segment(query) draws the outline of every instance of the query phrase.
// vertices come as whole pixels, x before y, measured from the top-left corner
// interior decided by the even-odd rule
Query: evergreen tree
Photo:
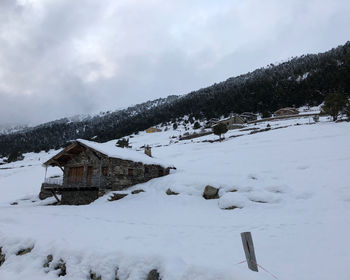
[[[349,121],[350,121],[350,100],[347,104],[347,105],[345,109],[345,113]]]
[[[270,111],[265,110],[265,111],[262,112],[262,118],[270,118],[272,115]]]
[[[224,134],[228,131],[227,127],[224,123],[220,123],[216,125],[213,128],[213,132],[214,134],[219,136],[220,140],[222,139],[222,134]]]
[[[194,129],[198,129],[202,126],[198,123],[200,122],[195,122],[193,127]]]
[[[322,109],[325,113],[330,115],[333,119],[333,121],[336,121],[338,117],[339,113],[343,111],[347,104],[347,100],[343,93],[331,93],[326,96]]]
[[[24,157],[21,153],[17,151],[15,151],[11,152],[11,153],[6,161],[7,163],[8,161],[8,163],[17,161],[25,159],[24,158]]]

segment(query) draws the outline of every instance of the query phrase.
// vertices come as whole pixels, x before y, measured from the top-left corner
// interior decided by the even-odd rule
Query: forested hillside
[[[232,77],[227,80],[182,96],[169,96],[168,98],[151,101],[122,110],[93,117],[87,118],[81,121],[73,121],[65,119],[44,124],[18,132],[4,135],[0,135],[0,155],[6,156],[13,151],[24,152],[46,150],[63,146],[70,140],[78,138],[94,139],[96,141],[105,141],[125,136],[159,123],[173,121],[185,115],[193,116],[198,119],[217,117],[234,112],[239,113],[247,111],[263,113],[267,111],[271,112],[281,107],[288,106],[317,105],[321,103],[326,95],[331,92],[340,91],[346,94],[350,93],[350,41],[345,44],[325,53],[302,56],[277,65],[271,65],[237,77]]]

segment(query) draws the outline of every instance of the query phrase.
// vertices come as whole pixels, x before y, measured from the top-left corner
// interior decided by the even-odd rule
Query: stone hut
[[[228,130],[232,129],[241,128],[245,124],[245,120],[238,115],[236,114],[232,114],[230,117],[223,119],[215,123],[217,124],[213,125],[215,126],[221,123],[225,124]]]
[[[99,192],[109,190],[122,190],[131,186],[159,177],[164,176],[169,174],[171,167],[154,158],[148,156],[143,153],[129,149],[116,147],[114,141],[103,143],[98,143],[86,140],[78,139],[63,150],[44,163],[44,167],[57,166],[63,171],[62,177],[58,178],[47,178],[42,185],[40,197],[44,198],[51,194],[57,198],[56,193],[62,193],[61,204],[87,204],[98,198]]]
[[[240,117],[246,122],[255,121],[257,120],[257,115],[251,112],[245,112],[241,114],[240,113]]]
[[[294,115],[299,114],[299,111],[294,107],[285,107],[287,108],[282,108],[274,112],[274,115],[277,116],[281,116]]]

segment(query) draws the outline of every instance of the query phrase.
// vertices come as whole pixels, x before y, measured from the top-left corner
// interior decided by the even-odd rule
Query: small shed
[[[216,118],[211,118],[210,120],[206,122],[205,127],[206,128],[211,128],[220,120]]]
[[[98,198],[98,193],[108,190],[121,190],[136,184],[142,183],[155,178],[167,175],[173,167],[161,161],[136,151],[126,148],[120,148],[115,146],[115,141],[103,143],[98,143],[81,139],[77,139],[73,143],[67,147],[44,163],[44,167],[57,166],[62,170],[62,176],[59,178],[46,178],[41,188],[40,198],[44,198],[51,193],[55,195],[58,193],[62,194],[61,204],[87,204]]]
[[[246,122],[253,121],[257,120],[257,115],[251,112],[245,112],[241,114],[240,113],[240,117]]]
[[[161,132],[162,130],[158,128],[154,127],[149,127],[151,128],[146,129],[146,133],[150,133]]]
[[[238,115],[236,114],[234,114],[229,117],[224,119],[217,122],[214,126],[219,124],[222,123],[226,125],[227,129],[231,130],[229,129],[241,128],[245,122],[245,120]]]

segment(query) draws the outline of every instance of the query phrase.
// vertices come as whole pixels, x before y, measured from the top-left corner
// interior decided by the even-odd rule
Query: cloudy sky
[[[166,0],[0,0],[0,125],[18,123],[35,124],[61,117],[116,109],[172,94],[183,94],[245,72],[301,54],[322,52],[350,40],[350,0],[344,0]]]

